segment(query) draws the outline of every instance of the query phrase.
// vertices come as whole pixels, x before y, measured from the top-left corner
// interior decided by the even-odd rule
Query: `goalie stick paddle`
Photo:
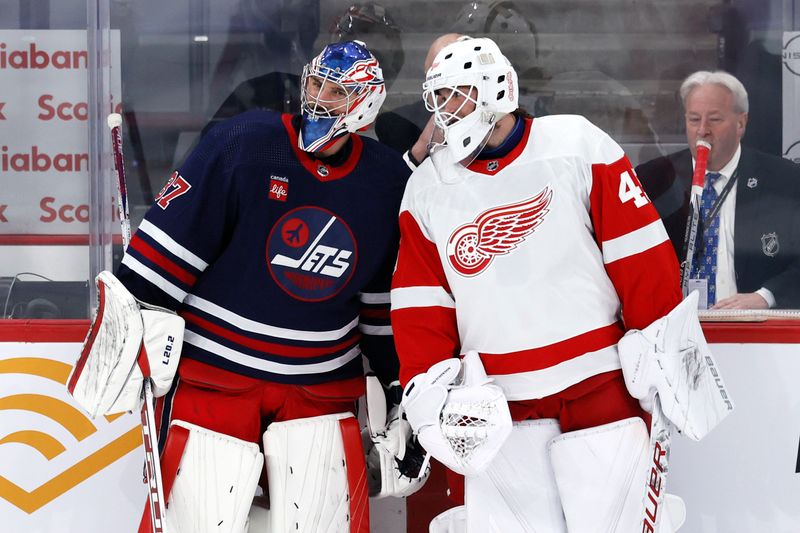
[[[650,429],[649,455],[650,461],[650,472],[646,479],[646,495],[644,499],[644,515],[642,519],[642,531],[657,531],[663,515],[667,511],[665,507],[666,483],[669,470],[669,459],[671,446],[672,424],[663,412],[659,395],[655,393],[653,401],[653,408]]]
[[[688,283],[694,259],[699,222],[700,208],[708,157],[711,149],[711,144],[699,139],[696,144],[696,159],[691,188],[689,214],[684,237],[684,247],[685,253],[684,260],[681,265],[681,287],[684,298],[688,295]]]
[[[153,408],[154,397],[151,380],[146,375],[143,384],[143,404],[141,410],[142,433],[145,455],[145,474],[148,485],[148,498],[150,510],[150,520],[152,533],[165,533],[164,521],[165,513],[165,505],[155,429],[155,420]],[[116,113],[112,113],[107,118],[107,124],[111,131],[113,157],[117,180],[117,208],[121,226],[123,245],[123,251],[127,248],[131,237],[126,181],[123,156],[121,130],[122,116]]]

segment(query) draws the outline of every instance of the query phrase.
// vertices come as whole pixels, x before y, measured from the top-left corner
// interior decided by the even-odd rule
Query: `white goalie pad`
[[[367,375],[366,380],[366,400],[368,424],[362,437],[365,446],[370,496],[381,498],[389,496],[400,497],[410,496],[421,488],[430,473],[430,466],[422,449],[412,441],[413,435],[409,423],[402,415],[402,411],[399,405],[393,406],[387,413],[387,404],[383,386],[375,375]]]
[[[166,531],[174,533],[246,533],[249,512],[262,470],[264,460],[257,444],[248,442],[175,419],[171,426],[180,426],[189,430],[189,436],[180,461],[180,467],[169,495],[166,516]]]
[[[369,532],[368,493],[363,451],[358,423],[351,413],[306,418],[269,424],[264,436],[264,441],[270,502],[270,532],[330,533]]]
[[[434,517],[429,526],[429,533],[467,533],[466,519],[467,521],[465,506],[461,505],[447,510]]]
[[[83,345],[82,351],[68,382],[68,389],[78,404],[86,410],[91,417],[116,412],[116,407],[130,401],[122,393],[135,368],[143,336],[143,324],[140,309],[136,300],[111,272],[103,271],[96,278],[98,293],[98,309]],[[130,407],[123,405],[129,409],[137,408],[135,401]]]
[[[484,472],[476,476],[468,476],[465,480],[465,501],[467,532],[501,533],[513,532],[522,533],[567,533],[566,524],[547,448],[549,442],[560,434],[558,421],[551,419],[514,422],[510,436],[497,455]]]
[[[697,302],[698,294],[695,290],[668,314],[643,330],[629,330],[618,344],[619,353],[626,384],[631,395],[641,401],[647,410],[653,409],[648,403],[654,392],[658,392],[664,413],[680,432],[694,440],[700,440],[722,421],[735,408],[724,384],[716,363],[703,334],[697,314]]]
[[[638,416],[592,428],[566,433],[552,440],[549,449],[553,468],[569,533],[595,533],[599,531],[611,533],[674,533],[683,521],[681,513],[685,513],[680,499],[670,495],[665,499],[666,505],[673,508],[662,514],[657,531],[652,528],[648,513],[652,514],[654,510],[647,507],[651,490],[663,490],[650,456],[648,432],[643,421]],[[680,523],[671,522],[674,516]]]
[[[184,320],[175,314],[161,309],[140,309],[140,305],[122,283],[110,272],[104,270],[96,277],[99,299],[98,311],[83,345],[81,354],[68,383],[69,390],[78,403],[93,417],[139,409],[144,376],[152,378],[155,397],[163,396],[170,388],[178,365],[183,342]]]
[[[507,401],[501,388],[493,384],[486,374],[477,352],[469,351],[463,359],[463,379],[458,380],[459,370],[454,359],[443,361],[432,366],[426,373],[413,377],[406,387],[402,404],[410,424],[417,434],[420,443],[428,453],[454,471],[466,475],[477,475],[485,469],[500,449],[511,431],[512,423]]]

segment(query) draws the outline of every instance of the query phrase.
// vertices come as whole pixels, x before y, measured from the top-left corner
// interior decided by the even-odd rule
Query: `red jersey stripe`
[[[171,261],[161,254],[136,234],[132,239],[130,243],[130,247],[171,275],[186,285],[192,286],[196,281],[197,277]]]
[[[419,308],[406,308],[392,311],[392,325],[395,332],[395,342],[400,360],[400,381],[404,386],[415,375],[427,371],[434,363],[459,354],[460,342],[458,335],[455,309],[440,307],[421,307]],[[398,330],[403,332],[403,335],[396,335]]]
[[[446,292],[451,293],[436,246],[424,236],[416,220],[407,210],[400,213],[401,244],[395,274],[392,281],[392,289],[399,288],[425,286],[439,286],[444,288]]]
[[[316,347],[297,347],[253,339],[227,329],[186,311],[182,311],[180,315],[187,321],[213,334],[231,341],[248,348],[262,352],[280,356],[303,358],[323,356],[351,348],[359,342],[361,335],[357,335],[347,340],[332,346]]]
[[[553,344],[532,349],[500,354],[481,353],[481,359],[488,375],[501,375],[540,370],[551,367],[589,352],[595,351],[616,344],[623,335],[624,330],[621,322],[617,322]]]

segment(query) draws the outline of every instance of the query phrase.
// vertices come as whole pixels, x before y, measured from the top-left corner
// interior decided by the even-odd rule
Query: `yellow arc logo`
[[[24,489],[0,474],[0,497],[28,514],[32,513],[142,445],[141,430],[137,425],[99,448],[91,450],[81,459],[30,491]],[[79,442],[98,431],[97,422],[108,424],[123,415],[107,416],[105,423],[99,420],[93,421],[83,412],[66,401],[35,392],[0,397],[0,412],[7,410],[20,410],[36,413],[48,418],[65,429]],[[34,357],[0,359],[0,374],[23,374],[53,381],[65,385],[72,368],[69,364],[54,360]],[[66,446],[49,434],[38,430],[21,429],[5,435],[0,435],[0,447],[9,444],[21,444],[31,447],[49,461],[66,451]]]

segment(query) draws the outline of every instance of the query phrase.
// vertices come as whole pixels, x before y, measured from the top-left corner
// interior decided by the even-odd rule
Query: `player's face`
[[[332,115],[339,115],[345,113],[347,109],[349,91],[340,85],[330,80],[326,80],[317,76],[308,76],[306,83],[306,89],[310,106],[318,106],[324,109]]]
[[[451,117],[450,124],[458,118],[463,118],[469,115],[476,109],[477,89],[472,86],[459,86],[455,88],[443,88],[435,91],[436,104],[436,108]]]
[[[735,99],[733,94],[725,87],[715,84],[700,85],[692,90],[686,98],[686,105],[685,122],[688,142],[693,156],[695,155],[696,143],[698,139],[709,142],[712,146],[707,166],[708,170],[718,171],[728,163],[735,153],[745,130],[748,114],[739,112],[735,108]]]

